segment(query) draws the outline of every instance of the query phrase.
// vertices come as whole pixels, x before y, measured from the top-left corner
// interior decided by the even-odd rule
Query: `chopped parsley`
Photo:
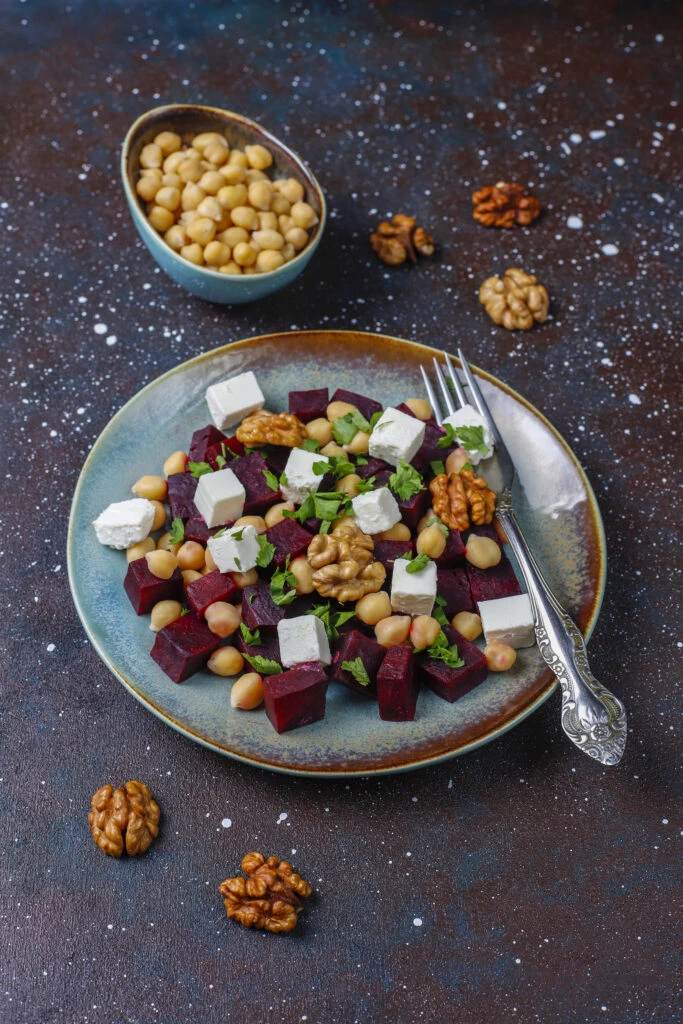
[[[459,445],[454,429],[451,424],[444,423],[443,428],[446,432],[444,436],[440,437],[437,443],[437,447],[440,449],[444,449]]]
[[[182,519],[178,517],[173,519],[169,533],[169,541],[172,545],[184,542],[184,524]]]
[[[334,420],[332,427],[333,435],[336,442],[341,445],[350,443],[353,438],[358,431],[370,432],[372,426],[368,421],[360,412],[356,410]]]
[[[442,627],[450,624],[445,613],[445,608],[447,603],[445,598],[439,595],[437,595],[435,599],[435,605],[431,615]]]
[[[188,470],[193,477],[198,478],[205,474],[213,472],[212,468],[208,462],[188,462]]]
[[[353,660],[342,661],[341,666],[342,670],[348,671],[353,677],[356,682],[363,686],[369,686],[371,681],[366,669],[359,655]]]
[[[262,470],[263,474],[266,481],[267,486],[274,491],[279,491],[280,487],[280,484],[276,475],[269,470]]]
[[[260,655],[250,655],[244,652],[243,656],[256,671],[261,675],[273,675],[283,673],[283,668],[277,661],[266,658]]]
[[[220,470],[224,468],[229,458],[233,459],[237,458],[237,454],[231,450],[224,442],[221,442],[221,454],[216,456],[216,462]]]
[[[369,491],[374,489],[376,478],[374,475],[365,480],[359,479],[356,484],[356,488],[359,494],[365,493]]]
[[[268,566],[274,557],[275,551],[274,545],[268,541],[265,535],[258,534],[256,539],[259,546],[259,551],[256,560],[257,566],[264,568]]]
[[[315,475],[321,476],[331,471],[338,480],[339,479],[352,473],[355,471],[355,466],[344,457],[336,455],[330,455],[327,462],[323,461],[313,463],[312,470]]]
[[[436,516],[432,516],[425,524],[425,529],[431,526],[437,526],[446,537],[448,537],[450,533],[448,527]]]
[[[446,472],[444,462],[440,460],[435,460],[430,463],[430,467],[432,472],[435,476],[443,474]]]
[[[290,518],[302,523],[312,518],[322,519],[321,533],[328,533],[331,523],[349,510],[351,503],[350,497],[342,492],[309,492],[297,511],[293,512],[285,509],[282,514],[286,518]]]
[[[380,410],[374,413],[373,413],[370,419],[369,424],[371,430],[373,429],[383,414],[383,410]]]
[[[435,659],[443,661],[448,667],[455,668],[463,667],[466,662],[461,658],[456,644],[450,645],[445,635],[442,630],[433,643],[426,651],[429,657]]]
[[[438,448],[446,448],[458,445],[471,452],[480,451],[484,457],[489,454],[489,449],[484,440],[484,431],[482,426],[463,426],[455,428],[449,423],[444,423],[443,427],[446,432],[445,436],[441,437],[437,443]]]
[[[275,604],[279,606],[284,606],[290,604],[297,596],[296,590],[297,580],[293,573],[289,571],[290,556],[288,555],[283,569],[277,569],[273,575],[270,582],[270,590],[271,596]]]
[[[313,606],[306,614],[313,614],[322,621],[326,631],[329,640],[333,640],[337,638],[339,634],[339,627],[354,617],[356,611],[333,612],[329,603]]]
[[[409,552],[405,552],[407,553],[401,557],[409,563],[406,569],[407,572],[411,573],[416,573],[421,571],[429,564],[431,560],[428,555],[423,553],[417,555],[413,558]]]
[[[407,462],[400,460],[398,468],[392,473],[389,479],[389,486],[394,493],[402,500],[407,500],[416,495],[425,488],[422,478],[419,472]]]
[[[307,437],[303,442],[301,446],[302,449],[311,452],[315,452],[319,451],[321,446],[319,441],[312,437]]]
[[[242,636],[245,643],[251,646],[260,646],[262,643],[260,632],[258,628],[252,632],[242,621],[239,628]]]
[[[245,527],[242,527],[237,530],[231,533],[231,538],[236,541],[240,541],[243,539],[243,535]]]

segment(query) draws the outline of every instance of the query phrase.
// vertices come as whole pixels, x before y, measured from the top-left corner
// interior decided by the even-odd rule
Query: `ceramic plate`
[[[440,353],[435,349],[384,336],[352,332],[307,331],[253,338],[212,351],[182,364],[145,387],[116,414],[96,442],[81,473],[71,510],[68,544],[69,577],[76,607],[91,641],[108,667],[143,705],[180,732],[215,751],[266,768],[295,774],[340,776],[400,771],[438,762],[486,743],[521,721],[547,698],[557,684],[535,648],[520,651],[513,671],[495,675],[452,705],[426,690],[420,694],[414,723],[381,722],[375,703],[334,683],[329,687],[325,720],[278,736],[261,709],[244,713],[230,708],[230,681],[203,671],[178,686],[169,680],[149,655],[154,639],[146,616],[136,617],[121,585],[127,568],[124,553],[100,546],[91,523],[108,504],[129,497],[132,483],[145,473],[159,473],[165,457],[176,449],[187,450],[192,432],[210,421],[204,398],[207,385],[249,369],[255,370],[271,410],[286,409],[289,388],[343,387],[370,395],[388,406],[423,392],[418,367]],[[545,577],[587,638],[596,622],[604,585],[605,563],[602,523],[593,492],[574,454],[546,419],[520,396],[488,374],[477,371],[484,395],[518,466],[518,483],[515,498],[519,519]],[[495,469],[487,464],[487,476],[492,480]]]

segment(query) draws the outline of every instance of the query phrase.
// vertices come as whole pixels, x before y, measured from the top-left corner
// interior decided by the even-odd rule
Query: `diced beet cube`
[[[184,531],[184,541],[194,541],[203,544],[205,547],[209,538],[215,534],[221,527],[209,528],[204,520],[201,516],[197,515],[188,519],[185,524]]]
[[[452,569],[445,569],[437,568],[437,595],[445,600],[444,611],[448,619],[462,611],[474,611],[474,604],[471,594],[468,576],[464,567],[457,567]]]
[[[416,659],[410,647],[392,646],[387,651],[377,674],[377,695],[380,719],[390,721],[414,721],[420,685],[416,669]]]
[[[129,563],[126,575],[124,579],[124,588],[137,615],[148,613],[156,603],[162,600],[183,600],[183,576],[177,567],[170,578],[165,580],[157,577],[150,572],[146,558],[142,557]]]
[[[511,563],[504,553],[499,564],[486,569],[480,569],[466,562],[466,569],[469,581],[472,598],[476,605],[481,601],[516,595],[522,592]]]
[[[403,402],[394,407],[405,414],[415,418],[415,414],[405,402]]]
[[[364,417],[369,421],[376,412],[381,412],[383,408],[381,404],[375,400],[360,394],[349,391],[344,389],[338,388],[332,397],[332,401],[341,401],[349,403],[355,406]]]
[[[305,554],[312,539],[311,533],[293,519],[283,519],[266,530],[266,539],[275,546],[274,562],[279,567],[284,566],[287,556],[293,559],[300,555]]]
[[[233,455],[239,457],[244,455],[245,447],[235,436],[226,438],[224,441],[217,442],[209,446],[206,451],[204,461],[208,462],[214,471],[231,466],[234,461]],[[221,456],[221,462],[217,461]]]
[[[289,412],[297,416],[303,423],[307,423],[314,419],[324,417],[329,403],[328,388],[322,388],[303,391],[289,391]]]
[[[391,573],[395,559],[403,557],[407,553],[413,553],[414,547],[412,541],[408,541],[374,540],[374,558],[383,564],[389,576]]]
[[[262,451],[269,469],[278,479],[284,470],[292,449],[282,446],[266,446]]]
[[[253,630],[266,626],[275,626],[285,615],[284,607],[276,605],[271,595],[269,585],[265,582],[259,580],[257,583],[244,587],[242,594],[242,620],[248,629]]]
[[[167,625],[158,632],[150,655],[169,677],[176,683],[180,683],[199,670],[204,666],[213,652],[221,644],[221,638],[209,630],[205,621],[191,611]]]
[[[442,554],[435,560],[438,568],[451,568],[462,565],[465,560],[465,546],[460,532],[456,530],[449,530],[446,546]]]
[[[188,454],[188,461],[195,462],[201,462],[206,461],[206,454],[210,446],[222,442],[227,442],[227,436],[219,430],[213,425],[208,425],[205,427],[197,430],[193,433]]]
[[[265,474],[269,469],[267,462],[261,452],[253,452],[232,462],[230,467],[245,489],[246,495],[243,515],[260,515],[272,505],[281,500],[280,489],[274,491],[267,482]]]
[[[434,477],[430,467],[432,462],[444,462],[449,453],[455,445],[448,448],[439,448],[438,441],[445,436],[445,431],[432,420],[425,422],[425,435],[421,446],[411,463],[421,472],[428,474],[429,478]]]
[[[451,703],[457,700],[487,678],[488,670],[486,660],[481,650],[450,627],[445,625],[443,631],[447,638],[449,645],[456,644],[460,658],[465,662],[464,666],[457,668],[450,668],[442,660],[431,658],[425,653],[418,655],[419,668],[430,688],[439,696]]]
[[[377,477],[381,472],[392,472],[391,467],[383,460],[374,457],[364,456],[367,460],[366,464],[356,466],[356,472],[362,479],[366,480],[373,476]]]
[[[400,499],[396,496],[403,523],[408,526],[411,530],[415,530],[418,523],[427,510],[431,503],[432,497],[430,491],[426,488],[407,499]]]
[[[275,627],[263,627],[259,629],[259,643],[248,644],[245,640],[241,630],[237,631],[233,638],[237,649],[243,654],[253,656],[258,656],[280,663],[280,651],[277,630]]]
[[[328,678],[323,668],[317,663],[305,663],[280,674],[268,676],[263,678],[265,711],[268,718],[275,729],[280,733],[324,719]]]
[[[377,673],[384,658],[387,649],[369,638],[362,633],[354,629],[341,635],[333,641],[333,656],[331,665],[328,671],[330,678],[370,697],[376,697],[377,691]],[[342,668],[343,662],[354,661],[359,657],[371,681],[367,686],[358,682],[349,670]]]
[[[215,570],[202,576],[188,585],[186,589],[187,601],[198,615],[203,615],[210,604],[219,601],[230,602],[237,596],[239,589],[229,573],[223,573]]]
[[[199,513],[194,503],[194,495],[199,481],[188,472],[172,474],[168,478],[168,494],[167,498],[170,509],[171,519],[178,518],[185,520],[194,517],[199,517]]]

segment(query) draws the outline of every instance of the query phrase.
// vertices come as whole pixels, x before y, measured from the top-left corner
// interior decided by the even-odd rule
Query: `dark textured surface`
[[[493,1021],[669,1024],[680,1018],[677,839],[681,828],[674,721],[680,657],[673,534],[682,524],[670,497],[680,457],[679,281],[680,19],[674,3],[483,3],[455,9],[447,3],[233,3],[3,2],[2,16],[3,124],[1,223],[3,571],[1,811],[3,824],[0,1019],[3,1024],[69,1022],[390,1022]],[[497,742],[468,756],[416,774],[345,783],[285,778],[232,763],[182,738],[143,710],[110,675],[87,642],[72,605],[65,570],[65,532],[71,494],[88,449],[111,415],[142,385],[189,356],[232,340],[294,326],[372,329],[435,344],[464,343],[472,361],[493,371],[541,409],[573,446],[596,490],[605,522],[609,567],[604,607],[589,648],[593,668],[627,704],[630,740],[621,766],[604,770],[571,747],[561,732],[556,698]],[[263,123],[304,155],[326,191],[332,218],[313,263],[293,286],[259,305],[224,310],[192,299],[158,271],[132,227],[117,176],[119,146],[132,120],[157,103],[189,101],[231,107]],[[317,890],[293,935],[249,933],[226,919],[217,887],[251,848],[288,857]],[[145,857],[117,862],[102,855],[90,838],[85,814],[100,784],[145,780],[162,807],[162,833]],[[551,295],[553,318],[529,334],[510,334],[490,324],[475,295],[482,278],[516,263],[539,275]],[[503,177],[532,186],[547,211],[530,230],[489,232],[471,220],[470,191]],[[438,256],[413,268],[387,269],[370,253],[365,236],[378,220],[397,212],[415,213],[438,238]]]

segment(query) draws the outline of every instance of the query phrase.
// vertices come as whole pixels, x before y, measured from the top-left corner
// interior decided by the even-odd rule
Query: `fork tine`
[[[440,427],[443,423],[443,419],[438,399],[430,380],[424,368],[424,366],[420,365],[420,369],[425,387],[436,421]]]
[[[463,374],[467,383],[472,401],[477,409],[487,422],[494,444],[498,450],[499,460],[506,465],[512,467],[512,461],[492,415],[484,399],[478,384],[468,365],[462,350],[458,348],[458,358],[461,364]]]
[[[433,364],[436,376],[443,396],[443,400],[448,414],[454,413],[456,409],[450,390],[437,359],[433,357]]]
[[[459,379],[456,373],[455,368],[452,362],[450,355],[446,352],[445,357],[450,379],[453,385],[453,390],[462,409],[467,406],[468,402]]]

